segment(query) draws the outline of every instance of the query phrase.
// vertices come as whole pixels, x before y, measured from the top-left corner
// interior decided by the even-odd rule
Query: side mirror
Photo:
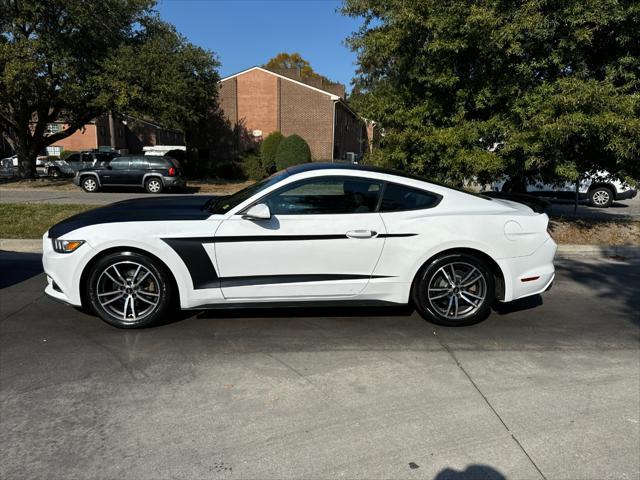
[[[267,220],[271,218],[271,213],[269,207],[265,204],[256,204],[250,208],[243,214],[242,218],[252,220]]]

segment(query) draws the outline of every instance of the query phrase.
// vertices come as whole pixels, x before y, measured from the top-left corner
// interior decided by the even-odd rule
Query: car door
[[[283,299],[335,297],[346,297],[357,295],[366,287],[383,249],[385,228],[377,209],[383,182],[375,179],[352,177],[330,177],[322,176],[295,182],[270,193],[256,203],[265,203],[271,211],[271,218],[263,220],[249,219],[240,214],[227,218],[216,231],[214,242],[222,292],[227,299],[251,299],[260,298]]]
[[[107,168],[98,170],[100,175],[101,181],[103,185],[122,185],[126,184],[126,181],[129,171],[130,158],[126,157],[120,157],[111,161]]]
[[[147,159],[144,157],[132,157],[130,163],[128,176],[127,177],[125,183],[132,185],[142,185],[144,175],[149,172],[149,165]]]

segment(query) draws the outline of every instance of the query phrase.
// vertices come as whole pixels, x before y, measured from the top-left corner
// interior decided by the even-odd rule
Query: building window
[[[118,137],[123,137],[124,133],[124,132],[123,128],[118,128]]]
[[[104,126],[100,126],[99,129],[99,134],[101,137],[105,137],[106,135],[106,128]]]
[[[58,123],[48,123],[46,127],[46,131],[48,134],[52,134],[60,132],[62,129],[62,125]]]

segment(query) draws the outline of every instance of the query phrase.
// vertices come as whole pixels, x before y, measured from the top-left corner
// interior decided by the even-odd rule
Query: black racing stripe
[[[229,236],[207,237],[187,237],[182,239],[195,242],[206,243],[229,243],[252,242],[275,241],[288,241],[323,240],[328,240],[347,239],[346,234],[327,234],[325,235],[264,235],[242,236]],[[414,233],[401,233],[397,234],[378,234],[376,238],[408,237],[418,235]]]
[[[386,238],[405,237],[409,237],[419,235],[415,233],[397,233],[395,234],[380,234],[376,237],[379,238]]]
[[[172,196],[168,196],[126,200],[80,213],[60,222],[49,229],[49,238],[57,238],[76,229],[88,226],[100,224],[128,222],[171,221],[205,220],[211,216],[211,212],[206,208],[207,202],[216,197],[202,196]]]
[[[194,289],[217,288],[220,286],[220,281],[217,273],[212,263],[201,242],[193,239],[185,238],[162,238],[180,257],[185,264],[190,274]]]
[[[293,275],[271,275],[249,276],[228,277],[220,278],[220,284],[222,288],[228,287],[249,286],[266,285],[288,283],[299,283],[346,280],[353,280],[375,278],[390,278],[386,276],[382,276],[341,274],[295,274]]]

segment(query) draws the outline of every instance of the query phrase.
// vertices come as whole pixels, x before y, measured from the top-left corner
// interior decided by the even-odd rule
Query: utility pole
[[[111,110],[110,109],[108,116],[109,127],[110,139],[110,146],[112,150],[116,150],[117,148],[116,138],[115,125],[114,118]]]

